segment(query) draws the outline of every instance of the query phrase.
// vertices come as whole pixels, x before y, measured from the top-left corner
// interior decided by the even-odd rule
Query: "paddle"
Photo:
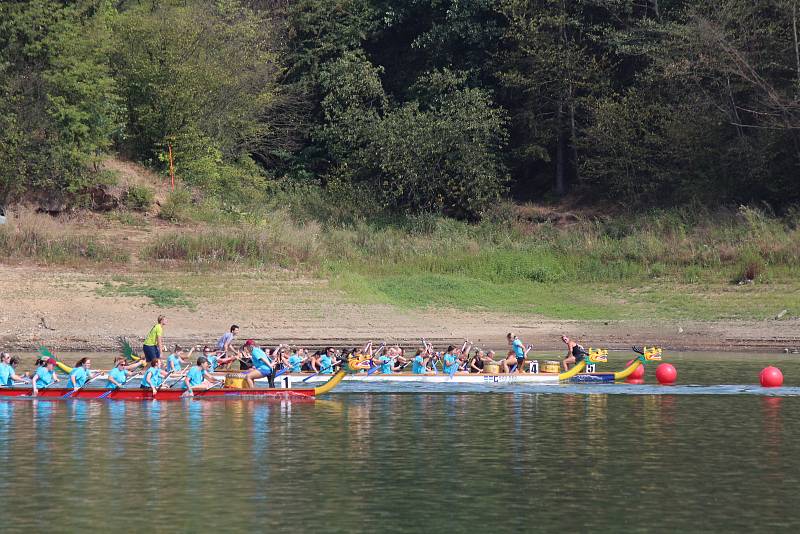
[[[188,372],[192,365],[190,362],[182,371],[178,378],[166,389],[171,389],[178,383],[185,378]],[[159,387],[157,391],[160,390],[169,378],[169,374]]]
[[[101,376],[102,372],[96,372],[93,376],[87,379],[84,384],[77,388],[75,388],[61,396],[63,398],[70,398],[84,388],[91,382],[97,378]]]
[[[337,360],[337,361],[330,365],[320,370],[306,378],[305,378],[300,382],[305,382],[318,375],[332,368],[341,363],[343,363],[342,360]]]
[[[132,373],[130,377],[129,377],[116,388],[112,389],[102,394],[98,399],[104,399],[106,398],[117,389],[121,389],[134,378],[143,372],[143,369],[134,373]]]

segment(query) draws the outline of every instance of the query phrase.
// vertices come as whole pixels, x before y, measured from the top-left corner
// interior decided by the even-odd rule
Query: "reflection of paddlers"
[[[167,324],[166,316],[160,314],[157,319],[157,323],[152,327],[144,341],[143,348],[145,359],[148,363],[157,358],[161,358],[161,352],[162,348],[166,352],[163,340],[163,326]]]

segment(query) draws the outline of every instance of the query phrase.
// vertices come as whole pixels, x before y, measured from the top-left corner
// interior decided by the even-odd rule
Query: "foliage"
[[[127,188],[124,197],[124,201],[127,208],[136,211],[148,211],[152,204],[154,199],[154,192],[148,187],[136,185],[132,185]]]
[[[22,2],[5,2],[0,5],[0,102],[0,138],[2,177],[0,193],[11,200],[30,190],[57,190],[73,194],[81,192],[94,181],[89,165],[96,163],[99,155],[111,146],[113,136],[120,132],[122,107],[109,66],[111,36],[110,25],[115,15],[111,2],[87,0],[65,3],[52,0],[30,0]]]
[[[159,218],[172,222],[184,222],[190,219],[189,214],[191,207],[191,197],[188,191],[184,189],[177,189],[168,195],[167,199],[162,204],[159,213]]]

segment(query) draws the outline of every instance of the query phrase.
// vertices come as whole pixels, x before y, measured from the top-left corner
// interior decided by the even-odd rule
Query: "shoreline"
[[[0,350],[34,351],[42,344],[59,351],[119,351],[118,336],[128,337],[134,346],[139,345],[159,314],[166,314],[165,343],[187,345],[213,343],[234,324],[241,326],[240,341],[252,338],[266,344],[281,342],[309,346],[358,346],[369,340],[400,344],[407,348],[419,345],[421,335],[436,345],[460,344],[467,338],[479,347],[505,347],[505,334],[511,330],[537,350],[563,350],[560,335],[565,334],[587,347],[600,347],[612,350],[628,349],[633,345],[657,345],[669,350],[743,352],[778,354],[800,348],[800,318],[695,320],[673,319],[562,320],[533,315],[434,307],[410,309],[389,304],[354,302],[346,293],[330,287],[325,280],[299,277],[281,277],[268,273],[245,274],[227,273],[160,280],[192,291],[193,307],[158,307],[148,295],[112,293],[105,289],[114,279],[112,274],[63,268],[0,265]],[[149,272],[138,275],[152,281],[167,273]]]

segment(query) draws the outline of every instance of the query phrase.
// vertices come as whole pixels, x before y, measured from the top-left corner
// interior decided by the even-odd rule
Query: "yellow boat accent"
[[[559,374],[558,376],[559,380],[567,380],[583,371],[586,365],[586,361],[582,359],[582,361],[575,365],[568,371]]]
[[[622,380],[626,378],[630,375],[642,364],[639,358],[636,358],[629,366],[621,371],[613,373],[615,380]]]
[[[67,374],[72,373],[70,372],[74,369],[59,361],[56,361],[56,366],[63,372]]]
[[[323,395],[329,392],[335,388],[342,380],[347,373],[345,370],[340,370],[330,379],[319,387],[314,388],[314,392],[315,396]]]

